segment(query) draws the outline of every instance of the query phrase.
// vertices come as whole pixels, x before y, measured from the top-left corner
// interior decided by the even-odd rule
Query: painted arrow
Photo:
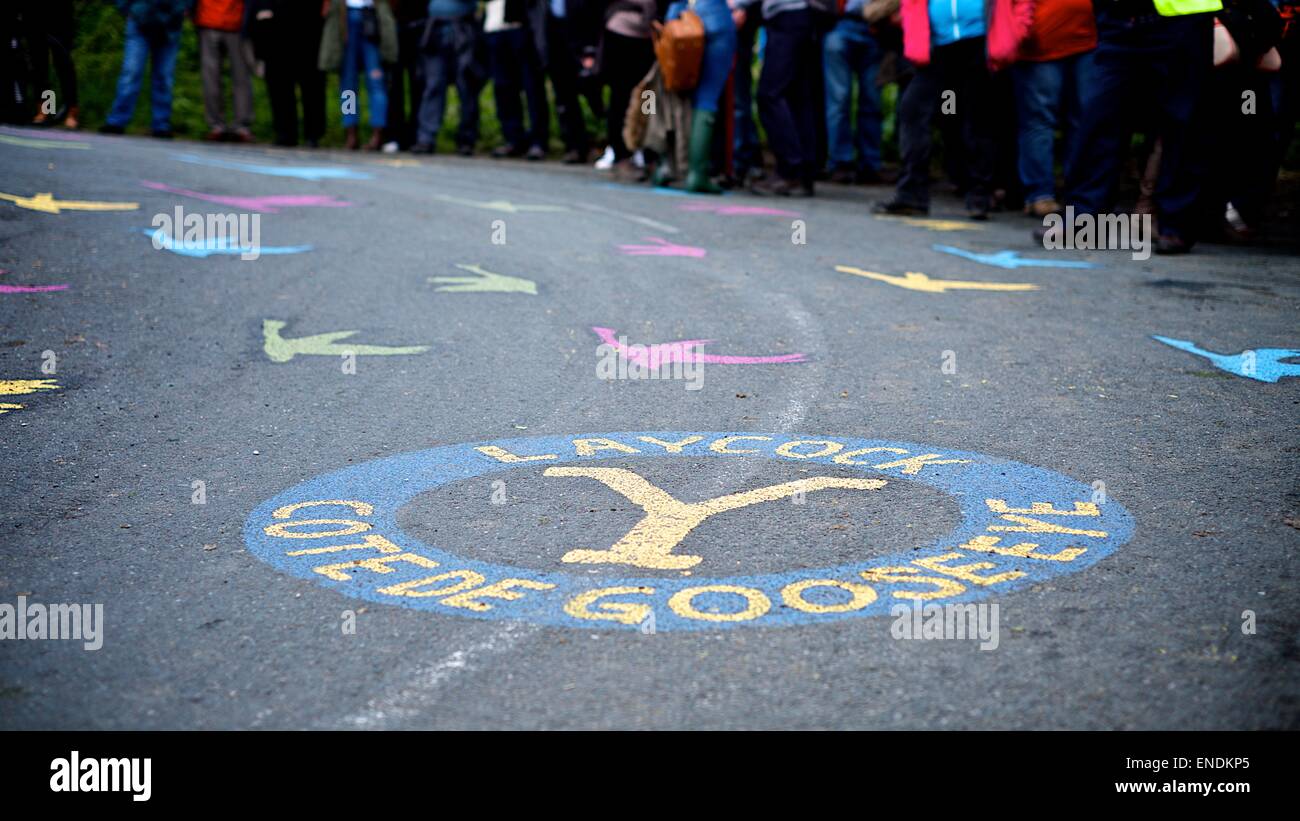
[[[174,187],[160,182],[140,181],[144,187],[163,192],[177,194],[246,210],[273,213],[278,213],[281,208],[294,207],[350,207],[352,203],[340,200],[328,195],[277,195],[255,196],[235,196],[208,194],[187,189]]]
[[[404,355],[421,353],[428,350],[428,346],[407,346],[403,347],[368,345],[340,344],[339,340],[347,339],[359,331],[341,331],[324,333],[286,340],[279,334],[287,323],[279,320],[265,319],[263,323],[264,351],[273,362],[287,362],[297,355],[315,355],[338,356],[346,354],[361,355]]]
[[[470,207],[507,213],[540,212],[560,212],[569,210],[566,206],[515,204],[505,200],[480,201],[467,199],[441,194],[432,194],[434,199]]]
[[[1007,292],[1036,290],[1039,286],[1026,283],[1002,283],[933,279],[923,273],[909,272],[902,276],[889,275],[867,271],[847,266],[835,266],[838,271],[876,280],[907,289],[931,293],[941,293],[951,290],[974,290]]]
[[[915,227],[924,228],[928,230],[945,232],[954,231],[963,231],[982,230],[982,226],[973,222],[957,220],[934,219],[921,217],[908,217],[881,215],[876,219],[894,220]]]
[[[45,390],[55,390],[59,387],[56,381],[52,379],[39,379],[37,380],[0,380],[0,396],[26,395]],[[24,405],[14,403],[0,402],[0,415],[13,410],[22,409]]]
[[[4,134],[0,134],[0,143],[8,144],[22,147],[42,149],[90,149],[89,145],[83,142],[50,140],[21,137]]]
[[[288,177],[316,181],[327,179],[372,179],[372,174],[354,171],[348,168],[340,167],[271,166],[237,162],[189,154],[179,154],[174,157],[180,161],[190,163],[279,177]]]
[[[619,250],[625,255],[634,256],[653,256],[703,258],[707,253],[706,249],[698,247],[676,244],[660,237],[646,237],[645,241],[653,244],[646,245],[630,244],[618,245]]]
[[[725,216],[747,216],[751,215],[768,216],[799,217],[799,213],[782,209],[760,206],[693,202],[680,205],[679,210],[691,212],[710,212]]]
[[[1059,260],[1032,258],[1021,258],[1015,250],[1005,250],[990,254],[982,254],[950,246],[937,244],[932,246],[934,250],[953,255],[986,265],[1012,270],[1024,267],[1044,267],[1089,269],[1100,267],[1093,263],[1076,260]]]
[[[254,259],[258,255],[295,254],[313,250],[313,245],[283,246],[272,246],[258,245],[240,246],[235,238],[227,236],[212,237],[199,242],[182,240],[178,243],[175,238],[167,235],[162,228],[140,229],[142,233],[154,239],[159,250],[166,250],[179,255],[195,258],[204,258],[215,255],[239,255]]]
[[[1287,376],[1300,377],[1300,363],[1285,363],[1283,359],[1300,358],[1300,349],[1260,348],[1250,349],[1238,354],[1221,354],[1205,350],[1188,341],[1154,335],[1153,339],[1179,349],[1207,359],[1217,368],[1230,373],[1264,382],[1274,383]]]
[[[58,214],[66,210],[93,211],[118,211],[137,210],[140,204],[132,202],[109,202],[56,200],[50,192],[39,193],[31,197],[26,197],[0,192],[0,199],[12,202],[18,207],[45,213]]]
[[[536,295],[537,291],[535,282],[527,279],[490,272],[477,265],[456,264],[456,267],[476,275],[474,276],[448,277],[430,277],[427,281],[431,283],[447,283],[435,290],[441,292],[506,292]]]
[[[614,329],[602,327],[591,328],[604,344],[610,345],[625,358],[649,369],[655,369],[661,365],[676,362],[719,364],[770,364],[803,362],[807,360],[803,353],[796,353],[766,356],[717,355],[700,353],[696,348],[714,341],[709,339],[696,339],[644,345],[628,345],[618,338]]]
[[[12,285],[0,284],[0,294],[38,293],[62,291],[67,290],[70,286],[66,284],[56,285]],[[0,275],[9,272],[0,268]]]

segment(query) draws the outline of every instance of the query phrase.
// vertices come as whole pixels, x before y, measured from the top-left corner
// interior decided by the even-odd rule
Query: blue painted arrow
[[[1020,258],[1017,251],[1005,250],[990,254],[982,254],[946,245],[933,245],[934,250],[958,256],[983,264],[1006,269],[1016,269],[1024,267],[1087,268],[1095,268],[1100,266],[1085,261],[1025,258]]]
[[[209,238],[199,242],[179,240],[167,235],[162,229],[145,228],[140,232],[152,238],[157,237],[157,247],[179,255],[197,258],[204,258],[214,255],[257,255],[296,254],[313,250],[311,245],[285,246],[240,246],[229,237]]]
[[[1153,339],[1207,359],[1217,368],[1236,375],[1276,384],[1284,376],[1300,376],[1300,364],[1284,363],[1283,359],[1300,357],[1300,350],[1272,348],[1262,348],[1250,349],[1238,354],[1219,354],[1199,348],[1193,342],[1153,335]]]
[[[184,162],[278,177],[288,177],[314,181],[326,179],[372,179],[372,174],[341,167],[275,166],[238,162],[212,157],[183,153],[174,155],[176,159]]]

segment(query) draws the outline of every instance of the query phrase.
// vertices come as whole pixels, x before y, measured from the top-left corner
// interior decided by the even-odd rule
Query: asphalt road
[[[1027,218],[1008,214],[966,231],[871,217],[868,209],[886,189],[823,187],[812,201],[667,195],[550,163],[280,151],[79,135],[82,146],[11,128],[0,143],[0,193],[65,201],[138,203],[137,210],[47,212],[0,200],[0,286],[67,285],[42,292],[0,287],[0,380],[52,380],[45,389],[0,398],[19,407],[0,416],[0,603],[103,603],[103,648],[89,652],[77,641],[0,640],[0,726],[11,728],[1292,728],[1300,727],[1300,470],[1300,379],[1252,380],[1150,338],[1159,334],[1221,353],[1300,346],[1300,263],[1287,252],[1203,246],[1193,256],[1135,261],[1125,252],[1049,252],[1031,245]],[[1034,501],[1057,505],[1037,520],[1077,529],[1038,536],[1043,551],[1085,547],[1073,561],[969,551],[924,574],[963,588],[952,600],[999,605],[1000,642],[895,639],[896,593],[947,589],[859,575],[951,551],[998,516],[990,497],[1027,513]],[[700,380],[603,379],[596,327],[636,343],[713,339],[694,352],[800,361],[703,364]],[[188,256],[153,247],[150,226],[182,205],[186,213],[260,214],[261,257]],[[841,483],[709,515],[675,542],[691,503],[821,476]],[[926,290],[837,270],[838,265],[893,277],[1036,285],[1036,290]],[[609,484],[631,476],[671,495],[654,527],[636,531],[647,510]],[[1000,268],[933,247],[1050,260],[1052,267]],[[318,197],[281,206],[194,197]],[[967,227],[956,200],[939,198],[934,216]],[[626,245],[687,248],[680,257],[627,252]],[[302,179],[299,168],[351,169],[351,176]],[[1098,503],[1096,516],[1059,517],[1074,502]],[[423,351],[380,355],[357,346],[425,346]],[[838,464],[831,454],[894,446]],[[990,568],[953,575],[952,566],[988,559]],[[621,588],[581,608],[578,593]],[[472,277],[468,293],[431,277]],[[353,501],[277,512],[285,503]],[[292,538],[334,527],[349,537]],[[717,444],[726,433],[768,437]],[[294,340],[347,330],[345,339]]]

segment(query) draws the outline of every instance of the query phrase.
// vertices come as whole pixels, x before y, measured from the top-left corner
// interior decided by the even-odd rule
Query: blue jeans
[[[151,128],[156,131],[170,130],[175,64],[180,41],[181,29],[170,30],[139,27],[133,18],[128,17],[126,23],[124,54],[114,100],[107,119],[109,125],[123,128],[130,122],[141,87],[146,61],[151,61]]]
[[[354,102],[356,98],[358,70],[364,66],[368,105],[370,113],[370,125],[375,128],[385,128],[388,104],[387,91],[378,43],[367,41],[363,35],[363,8],[347,8],[347,34],[340,74],[340,91],[342,96],[351,91]],[[355,104],[347,109],[341,118],[345,128],[358,126],[359,117]]]
[[[725,0],[698,0],[693,10],[700,17],[705,29],[705,45],[700,76],[692,101],[694,110],[716,112],[737,52],[737,34],[730,10]],[[671,5],[666,15],[667,20],[676,19],[686,8],[686,3],[680,2]]]
[[[482,87],[482,78],[476,60],[476,45],[481,29],[473,16],[455,20],[435,20],[428,41],[423,46],[425,86],[419,113],[417,142],[434,145],[443,124],[448,86],[456,84],[460,106],[460,117],[456,137],[456,145],[472,148],[478,139],[479,119],[478,97]]]
[[[1016,63],[1011,70],[1017,104],[1018,132],[1018,172],[1025,189],[1026,203],[1055,198],[1054,150],[1056,129],[1063,124],[1065,149],[1063,155],[1068,160],[1073,150],[1073,142],[1079,130],[1082,107],[1082,94],[1092,81],[1093,51],[1049,61]],[[1070,171],[1068,164],[1065,169],[1067,177]]]
[[[837,167],[876,171],[880,169],[883,120],[880,90],[877,86],[876,79],[883,52],[864,20],[846,17],[839,20],[825,38],[823,45],[823,66],[825,89],[825,109],[830,165]],[[856,77],[858,84],[858,102],[856,135],[851,122],[853,82]]]

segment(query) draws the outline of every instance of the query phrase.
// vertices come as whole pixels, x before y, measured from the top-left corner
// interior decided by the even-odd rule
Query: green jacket
[[[346,24],[346,0],[331,0],[331,7],[324,21],[317,66],[323,71],[334,72],[341,68],[346,38],[349,34]],[[374,4],[377,16],[379,33],[379,48],[381,59],[384,63],[396,63],[398,59],[398,37],[396,17],[388,0],[375,0]]]

